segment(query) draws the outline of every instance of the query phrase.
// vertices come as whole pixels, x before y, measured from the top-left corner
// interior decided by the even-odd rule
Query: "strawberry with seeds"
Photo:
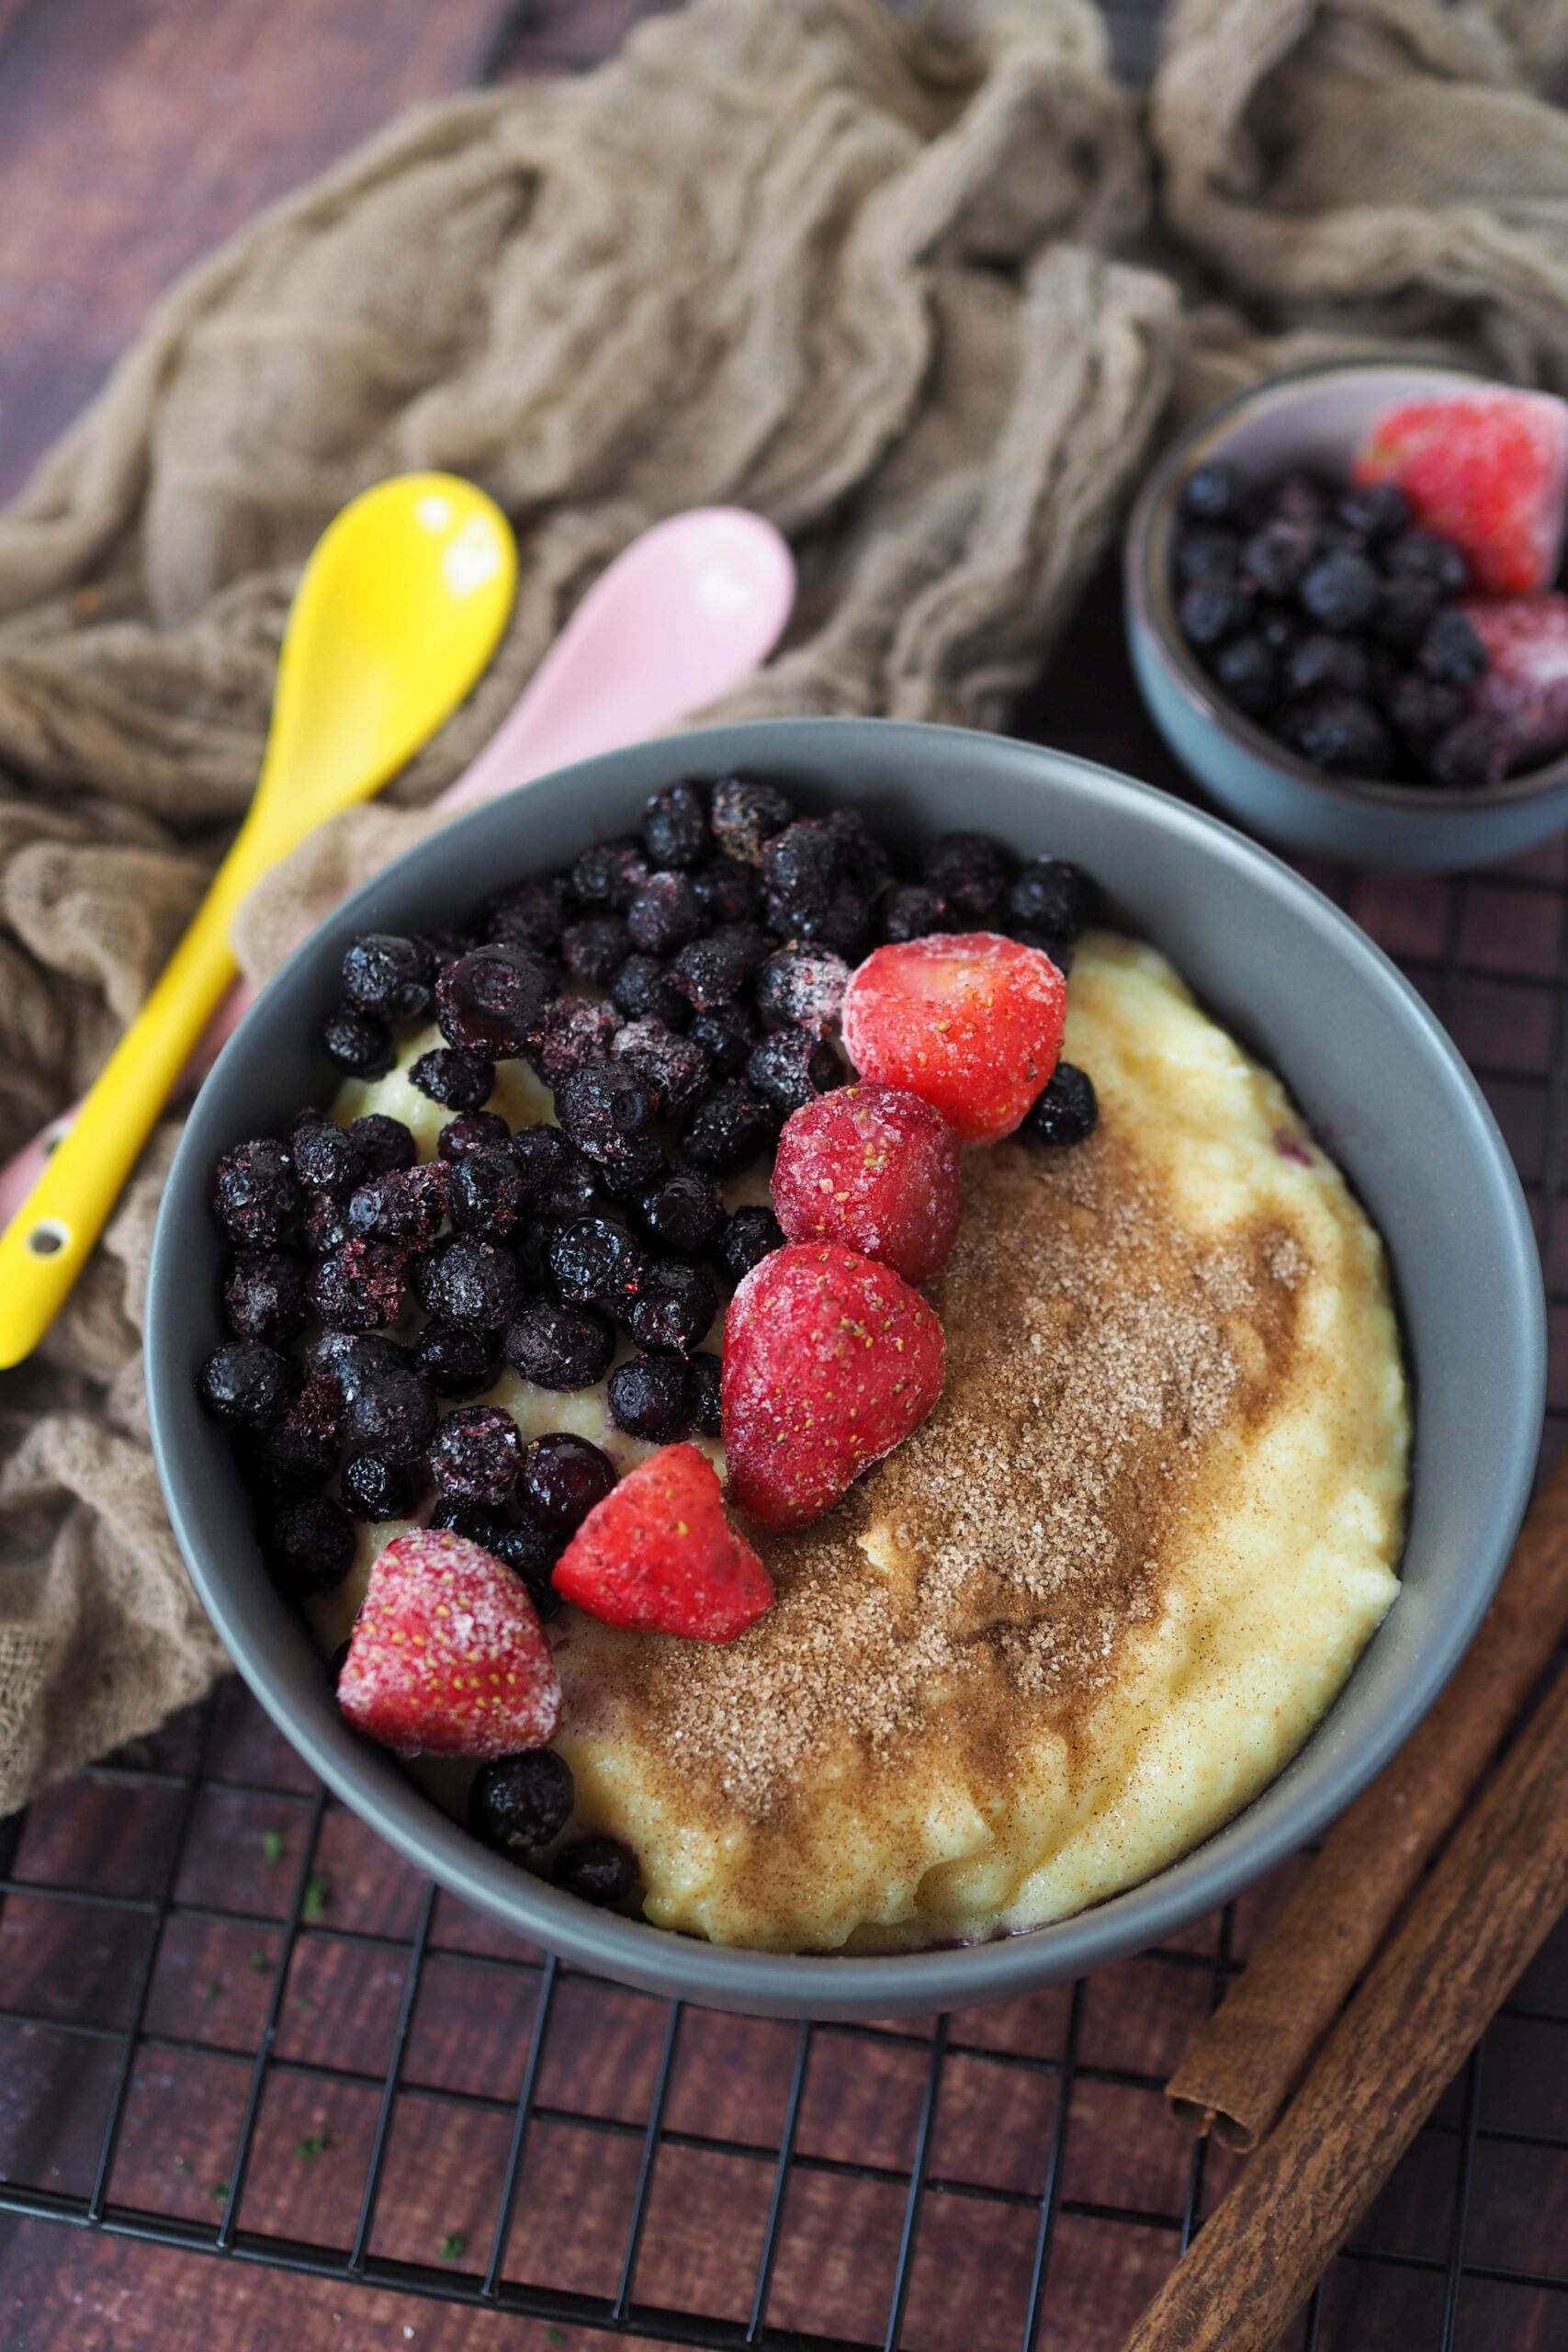
[[[941,1322],[927,1303],[892,1270],[835,1242],[789,1244],[763,1260],[738,1286],[727,1320],[722,1380],[722,1422],[731,1493],[761,1525],[774,1530],[802,1526],[830,1510],[862,1471],[891,1451],[922,1423],[942,1393],[944,1348]]]
[[[525,1588],[511,1570],[478,1544],[450,1531],[419,1529],[395,1539],[376,1559],[336,1688],[341,1710],[355,1729],[402,1756],[427,1754],[488,1758],[545,1746],[554,1735],[560,1711],[560,1689],[549,1646]]]
[[[1049,1081],[1060,1055],[1067,1003],[1066,980],[1047,954],[998,934],[979,932],[956,934],[937,933],[875,950],[852,974],[843,1001],[842,1033],[846,1049],[861,1078],[911,1092],[934,1107],[966,1143],[991,1143],[1013,1132]]]
[[[784,1124],[772,1177],[775,1213],[790,1240],[830,1239],[845,1243],[918,1284],[930,1281],[946,1261],[958,1230],[962,1204],[957,1139],[938,1111],[906,1090],[864,1083],[838,1089],[795,1111]]]
[[[1352,466],[1353,480],[1360,483],[1393,481],[1405,492],[1422,526],[1457,543],[1470,562],[1475,587],[1490,594],[1529,593],[1545,588],[1554,576],[1562,549],[1568,476],[1568,404],[1554,396],[1495,385],[1449,397],[1415,400],[1389,409],[1374,422]]]
[[[552,1582],[565,1599],[607,1624],[723,1643],[731,1641],[772,1607],[774,1595],[766,1569],[752,1548],[726,1521],[718,1477],[705,1456],[689,1443],[666,1446],[636,1467],[588,1514],[556,1566]]]

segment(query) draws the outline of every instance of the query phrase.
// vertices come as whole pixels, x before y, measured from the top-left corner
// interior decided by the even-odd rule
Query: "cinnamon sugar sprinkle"
[[[1278,1224],[1207,1250],[1164,1210],[1132,1140],[1106,1120],[1089,1144],[1058,1156],[1005,1147],[969,1158],[961,1238],[935,1296],[948,1332],[947,1388],[929,1420],[816,1529],[759,1543],[780,1590],[777,1608],[730,1646],[641,1642],[619,1654],[612,1702],[637,1719],[687,1808],[777,1819],[834,1755],[894,1771],[933,1740],[963,1742],[973,1770],[993,1781],[1018,1747],[1020,1724],[1048,1722],[1071,1739],[1075,1719],[1113,1679],[1122,1639],[1159,1609],[1163,1536],[1212,1439],[1255,1418],[1273,1394],[1292,1339],[1296,1292],[1310,1269],[1299,1241]]]

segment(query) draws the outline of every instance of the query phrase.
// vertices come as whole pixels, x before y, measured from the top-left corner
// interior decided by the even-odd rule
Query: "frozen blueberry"
[[[637,1346],[651,1353],[688,1355],[706,1336],[719,1309],[717,1286],[706,1269],[684,1260],[675,1259],[653,1263],[646,1285],[629,1304],[626,1315],[626,1327]]]
[[[551,1432],[538,1439],[525,1453],[519,1488],[521,1503],[533,1521],[547,1533],[564,1537],[573,1532],[591,1510],[611,1491],[617,1481],[615,1466],[599,1447],[572,1432]]]
[[[670,956],[702,933],[706,921],[691,876],[671,870],[653,873],[633,899],[626,914],[626,928],[632,946],[641,953]]]
[[[1330,692],[1303,704],[1292,713],[1284,729],[1286,741],[1309,762],[1327,773],[1374,780],[1386,775],[1393,758],[1393,743],[1383,721],[1364,699]]]
[[[321,1027],[321,1040],[333,1063],[348,1076],[371,1081],[387,1074],[396,1061],[396,1049],[391,1031],[384,1023],[345,1001],[334,1009]]]
[[[998,842],[984,833],[954,831],[939,836],[924,847],[920,861],[921,879],[964,919],[983,922],[997,912],[1002,902],[1014,862]]]
[[[416,1459],[429,1442],[436,1425],[436,1405],[430,1388],[412,1371],[393,1371],[366,1382],[343,1410],[342,1438],[350,1455],[372,1452],[396,1461]]]
[[[717,1352],[697,1351],[688,1361],[687,1367],[692,1378],[696,1397],[697,1427],[703,1434],[716,1438],[722,1434],[722,1358]]]
[[[205,1361],[197,1378],[197,1394],[211,1416],[233,1427],[262,1430],[281,1419],[296,1389],[296,1378],[292,1363],[276,1350],[260,1341],[237,1340],[225,1343]]]
[[[648,877],[650,869],[638,845],[628,842],[614,842],[596,845],[582,853],[571,869],[570,879],[571,894],[585,906],[623,912]]]
[[[607,913],[588,916],[569,926],[563,936],[560,953],[570,973],[581,982],[598,987],[609,983],[631,951],[627,926],[619,915]]]
[[[427,1521],[433,1529],[453,1532],[500,1557],[500,1546],[512,1525],[508,1512],[503,1509],[461,1503],[437,1495]]]
[[[826,908],[844,879],[840,844],[825,819],[801,819],[768,841],[760,860],[763,883],[770,897],[787,908],[807,910]]]
[[[750,1056],[745,1073],[747,1082],[786,1116],[810,1101],[845,1083],[845,1070],[832,1046],[825,1040],[812,1037],[802,1030],[784,1030],[766,1036]]]
[[[679,782],[650,799],[645,811],[641,835],[647,854],[654,867],[687,869],[702,865],[714,847],[705,791],[694,782]]]
[[[436,1018],[444,1038],[457,1051],[479,1061],[519,1056],[537,1029],[556,992],[548,968],[531,949],[518,944],[491,944],[456,960],[444,968],[435,981]]]
[[[1205,649],[1240,632],[1251,619],[1254,602],[1252,591],[1239,581],[1201,582],[1185,589],[1178,604],[1178,620],[1183,633],[1193,646]]]
[[[769,1099],[740,1080],[721,1083],[691,1112],[681,1129],[681,1144],[687,1158],[695,1165],[716,1174],[733,1173],[750,1165],[774,1142],[781,1122],[779,1114]]]
[[[538,1125],[523,1128],[513,1137],[511,1150],[523,1180],[523,1205],[525,1211],[539,1217],[568,1217],[588,1209],[595,1193],[593,1169],[558,1127]]]
[[[714,785],[711,797],[711,828],[721,850],[728,855],[750,866],[760,864],[765,843],[793,822],[795,811],[785,795],[769,784],[735,776]]]
[[[262,1552],[275,1581],[290,1597],[302,1598],[332,1590],[343,1581],[354,1561],[355,1544],[353,1522],[341,1506],[323,1495],[312,1495],[287,1502],[270,1516],[262,1529]]]
[[[1261,718],[1273,708],[1279,695],[1279,665],[1261,634],[1252,630],[1219,648],[1213,661],[1214,679],[1230,700],[1246,714]]]
[[[1024,925],[1058,941],[1072,942],[1081,935],[1089,916],[1089,894],[1087,879],[1079,868],[1065,860],[1043,856],[1025,865],[1009,889],[1007,911],[1014,923]]]
[[[380,1333],[327,1329],[313,1337],[305,1350],[304,1360],[307,1374],[330,1374],[345,1401],[351,1401],[367,1383],[390,1372],[409,1370],[412,1364],[409,1351]]]
[[[1415,573],[1402,573],[1384,579],[1381,586],[1378,604],[1368,625],[1371,633],[1380,642],[1405,654],[1415,649],[1424,636],[1439,605],[1438,592],[1434,582]]]
[[[443,1125],[437,1139],[438,1155],[443,1161],[455,1162],[466,1155],[493,1144],[510,1146],[512,1137],[506,1120],[498,1114],[480,1111],[461,1114]]]
[[[301,1237],[306,1250],[312,1258],[321,1257],[342,1247],[350,1238],[346,1202],[327,1192],[310,1193],[307,1198],[301,1221]]]
[[[1319,548],[1318,534],[1311,525],[1278,517],[1267,523],[1247,539],[1239,552],[1242,570],[1260,595],[1281,600],[1291,597],[1301,584]]]
[[[944,902],[935,891],[921,884],[897,885],[879,900],[877,910],[880,936],[888,943],[903,943],[940,932],[949,925],[950,916]]]
[[[640,1871],[635,1854],[621,1842],[606,1835],[593,1834],[580,1837],[564,1847],[557,1858],[553,1872],[554,1883],[563,1890],[596,1906],[604,1908],[627,1903],[640,1888]]]
[[[414,1343],[414,1364],[422,1379],[442,1398],[471,1397],[492,1385],[501,1363],[501,1334],[498,1329],[481,1329],[433,1318],[422,1326]]]
[[[1177,580],[1183,585],[1195,585],[1213,582],[1227,583],[1234,580],[1239,569],[1241,543],[1236,533],[1220,528],[1200,527],[1184,532],[1175,546],[1173,562]]]
[[[1213,523],[1237,521],[1246,514],[1249,503],[1249,489],[1247,479],[1235,466],[1216,459],[1195,469],[1183,484],[1179,500],[1180,511],[1195,522]]]
[[[850,967],[840,956],[820,949],[793,947],[781,950],[768,958],[756,977],[755,996],[764,1022],[769,1027],[794,1028],[818,1039],[826,1036],[837,1027],[850,976]]]
[[[562,1602],[551,1581],[551,1572],[567,1538],[552,1533],[525,1518],[507,1527],[496,1539],[486,1546],[524,1581],[541,1621],[547,1623],[559,1614]]]
[[[575,1072],[606,1057],[620,1019],[610,1004],[569,994],[552,1003],[530,1048],[530,1058],[546,1084],[556,1091]]]
[[[1266,505],[1271,514],[1292,521],[1316,525],[1324,522],[1331,503],[1330,494],[1320,482],[1308,473],[1296,469],[1282,476],[1269,488]]]
[[[1416,671],[1404,673],[1396,683],[1389,698],[1388,712],[1394,728],[1406,741],[1418,750],[1428,747],[1458,723],[1465,711],[1466,696],[1460,688],[1438,682]]]
[[[541,1299],[525,1306],[504,1336],[505,1359],[526,1379],[542,1388],[569,1393],[592,1386],[604,1378],[614,1357],[615,1340],[613,1327],[589,1307]]]
[[[434,960],[428,942],[399,934],[374,933],[357,936],[344,954],[341,982],[347,1000],[360,1010],[390,1025],[426,1014],[431,1003]]]
[[[654,1015],[628,1023],[616,1034],[612,1058],[626,1061],[653,1091],[659,1118],[676,1118],[695,1104],[712,1079],[712,1064],[700,1044],[671,1030]]]
[[[623,1058],[588,1065],[570,1073],[556,1090],[556,1114],[568,1139],[597,1166],[608,1166],[629,1158],[632,1148],[649,1140],[659,1116],[658,1094],[630,1061]]]
[[[1451,609],[1438,613],[1423,638],[1417,657],[1420,669],[1429,677],[1441,684],[1461,688],[1473,685],[1487,670],[1489,659],[1485,644],[1469,616],[1461,610]]]
[[[1256,617],[1257,632],[1277,661],[1282,661],[1288,655],[1303,634],[1304,625],[1301,616],[1287,607],[1266,605],[1260,607]]]
[[[383,1114],[372,1113],[353,1120],[348,1131],[358,1162],[357,1182],[413,1166],[417,1158],[417,1148],[412,1131],[401,1122]]]
[[[568,1823],[575,1796],[571,1770],[553,1749],[539,1749],[495,1758],[482,1764],[469,1789],[467,1821],[471,1833],[489,1849],[508,1855],[532,1855],[551,1843]]]
[[[371,1522],[412,1517],[420,1498],[423,1482],[418,1462],[390,1460],[372,1453],[352,1457],[344,1469],[341,1484],[344,1505],[355,1519]]]
[[[241,1250],[231,1262],[223,1283],[223,1311],[227,1328],[236,1339],[277,1342],[292,1337],[303,1326],[307,1310],[306,1284],[307,1270],[301,1259],[282,1250]]]
[[[1498,783],[1506,775],[1508,763],[1507,745],[1495,720],[1485,713],[1475,713],[1461,719],[1441,737],[1427,755],[1430,773],[1437,783],[1456,789],[1475,789]]]
[[[785,1236],[772,1210],[760,1204],[737,1209],[719,1238],[714,1254],[727,1280],[735,1287],[769,1255],[784,1246]]]
[[[1409,527],[1414,514],[1407,495],[1396,482],[1383,481],[1367,484],[1351,484],[1340,496],[1335,509],[1339,521],[1371,543],[1391,538]]]
[[[603,1216],[584,1216],[573,1220],[558,1230],[548,1249],[550,1276],[561,1298],[570,1305],[602,1305],[619,1316],[643,1287],[649,1277],[649,1261],[643,1250],[625,1227]]]
[[[1366,695],[1371,679],[1366,650],[1361,641],[1319,630],[1305,635],[1288,656],[1284,671],[1286,687],[1293,696],[1304,696],[1326,691],[1353,695]]]
[[[1456,543],[1434,532],[1413,528],[1389,540],[1382,559],[1391,574],[1409,574],[1429,582],[1442,598],[1450,599],[1463,595],[1470,584],[1470,564]]]
[[[450,1048],[435,1048],[417,1057],[407,1074],[414,1086],[431,1099],[457,1113],[479,1109],[493,1091],[496,1077],[492,1061]]]
[[[408,1302],[408,1254],[397,1245],[356,1236],[316,1261],[307,1283],[310,1303],[322,1321],[337,1330],[370,1331],[399,1322]]]
[[[669,1174],[664,1181],[643,1194],[637,1204],[637,1221],[646,1237],[660,1249],[683,1257],[697,1257],[709,1248],[725,1223],[725,1213],[716,1186],[695,1170],[679,1170]]]
[[[1365,557],[1348,549],[1336,549],[1314,562],[1302,580],[1298,593],[1302,607],[1326,630],[1344,632],[1364,628],[1379,606],[1382,586],[1376,570]]]
[[[599,1189],[616,1204],[631,1204],[665,1173],[670,1163],[662,1143],[652,1137],[630,1148],[624,1156],[598,1169]]]
[[[696,1011],[708,1010],[738,996],[768,953],[769,936],[751,923],[731,923],[690,943],[677,954],[670,969],[671,982]]]
[[[308,1192],[323,1192],[338,1198],[345,1197],[361,1177],[360,1152],[350,1131],[333,1121],[313,1113],[303,1115],[290,1134],[288,1148],[299,1183]]]
[[[759,877],[754,868],[729,857],[719,857],[695,873],[692,877],[705,921],[714,927],[751,921],[761,910],[762,895]]]
[[[610,984],[611,1001],[628,1022],[651,1017],[663,1021],[669,1027],[683,1029],[690,1018],[692,1005],[672,981],[666,967],[658,957],[636,953],[624,960]]]
[[[522,1442],[513,1417],[500,1406],[460,1406],[446,1414],[428,1449],[427,1464],[442,1498],[466,1505],[500,1508],[507,1503],[515,1487],[522,1461]]]
[[[306,1382],[291,1400],[284,1415],[263,1432],[258,1448],[259,1458],[274,1486],[280,1491],[313,1490],[324,1485],[337,1468],[344,1404],[338,1384],[327,1374],[321,1372]]]
[[[351,1234],[371,1236],[414,1251],[427,1249],[434,1239],[446,1215],[450,1170],[446,1163],[439,1160],[379,1176],[355,1189],[347,1204],[346,1219]]]
[[[525,1179],[513,1154],[510,1137],[504,1142],[492,1143],[464,1155],[452,1168],[446,1200],[453,1226],[457,1231],[503,1239],[514,1230],[524,1212]]]
[[[1066,1146],[1083,1141],[1093,1132],[1098,1119],[1098,1102],[1092,1081],[1082,1069],[1060,1060],[1051,1080],[1024,1119],[1024,1132],[1042,1143]]]
[[[213,1206],[218,1221],[232,1241],[249,1247],[274,1248],[288,1238],[301,1208],[300,1192],[286,1146],[273,1138],[258,1138],[241,1144],[221,1157],[217,1167]]]
[[[477,927],[485,943],[531,948],[536,955],[550,956],[558,948],[568,916],[569,897],[565,886],[557,878],[533,876],[499,893],[483,909]]]
[[[422,1302],[433,1317],[480,1330],[498,1329],[513,1319],[521,1288],[517,1263],[506,1250],[488,1238],[456,1235],[418,1262],[416,1277]]]
[[[617,1366],[610,1377],[608,1391],[609,1410],[616,1426],[626,1433],[652,1443],[671,1443],[689,1436],[697,1425],[698,1405],[695,1385],[687,1363],[678,1355],[637,1355]]]
[[[696,1015],[691,1023],[689,1035],[709,1057],[715,1077],[720,1080],[739,1076],[759,1035],[755,1024],[741,1004],[728,1002]]]

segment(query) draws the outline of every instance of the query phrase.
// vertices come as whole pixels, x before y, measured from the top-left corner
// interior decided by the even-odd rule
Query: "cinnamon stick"
[[[1568,1902],[1568,1673],[1562,1673],[1414,1900],[1404,1923],[1325,2044],[1293,2101],[1133,2331],[1124,2352],[1269,2352],[1347,2233],[1383,2183],[1458,2066]]]
[[[1240,2151],[1251,2150],[1266,2132],[1314,2049],[1375,1952],[1552,1656],[1568,1623],[1568,1454],[1563,1454],[1530,1508],[1499,1589],[1467,1654],[1439,1699],[1394,1759],[1343,1815],[1241,1976],[1167,2083],[1167,2096],[1178,2119]]]

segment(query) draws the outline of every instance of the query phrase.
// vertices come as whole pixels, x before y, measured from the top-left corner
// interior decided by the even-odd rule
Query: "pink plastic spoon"
[[[680,513],[652,526],[623,550],[583,597],[494,738],[434,805],[450,812],[503,794],[563,765],[643,740],[709,704],[760,667],[780,637],[795,600],[795,568],[788,546],[771,523],[741,509],[716,507]],[[50,1153],[76,1115],[73,1104],[0,1170],[0,1228],[9,1222],[33,1188]],[[233,991],[184,1073],[182,1092],[193,1091],[251,1001],[242,986]]]

